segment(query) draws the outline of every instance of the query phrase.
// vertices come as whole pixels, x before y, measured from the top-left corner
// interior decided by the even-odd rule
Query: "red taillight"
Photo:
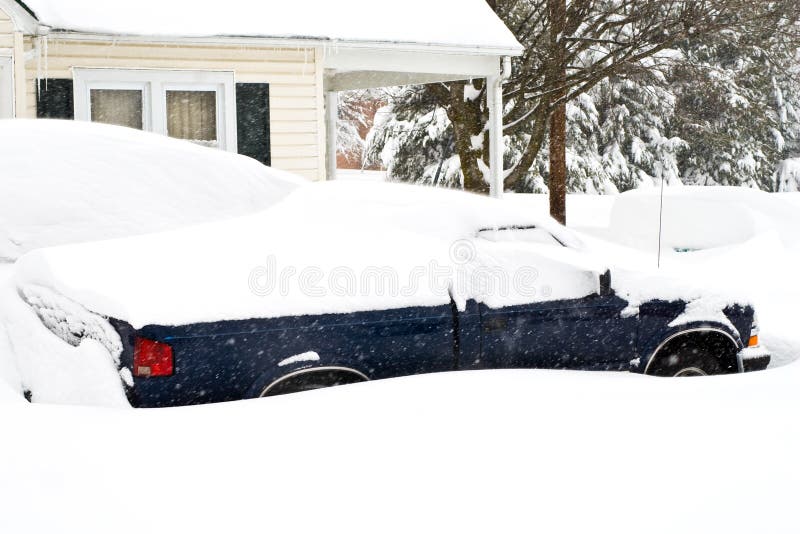
[[[171,376],[174,372],[172,347],[168,344],[151,340],[144,338],[138,337],[135,340],[134,353],[134,367],[133,374],[137,377],[148,377]]]

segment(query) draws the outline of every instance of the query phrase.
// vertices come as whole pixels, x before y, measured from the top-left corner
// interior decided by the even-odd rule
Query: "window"
[[[143,112],[144,99],[142,90],[128,89],[90,89],[90,96],[91,121],[134,128],[140,130],[144,129]]]
[[[215,91],[167,90],[166,95],[167,133],[171,137],[188,140],[211,146],[217,146],[218,139],[217,130],[217,116],[216,95]]]
[[[75,119],[118,125],[150,131],[208,146],[216,147],[233,152],[237,151],[235,87],[233,73],[218,71],[171,71],[144,69],[93,69],[75,68],[74,73],[75,97]]]

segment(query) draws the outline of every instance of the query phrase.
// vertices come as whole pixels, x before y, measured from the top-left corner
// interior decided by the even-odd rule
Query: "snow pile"
[[[0,531],[11,533],[195,533],[248,532],[259,526],[282,532],[376,532],[441,532],[654,533],[796,533],[796,506],[800,481],[800,425],[796,413],[800,398],[800,364],[781,369],[745,375],[669,380],[624,373],[590,373],[531,370],[448,373],[361,384],[267,399],[187,408],[128,411],[19,404],[2,406],[3,439],[0,443]],[[143,513],[132,513],[130,508],[155,492],[167,500],[168,506],[149,505]]]
[[[665,189],[663,203],[663,224],[662,249],[698,250],[742,243],[766,231],[776,231],[789,244],[800,238],[796,228],[800,228],[800,212],[795,207],[772,194],[744,188],[728,187],[686,187]],[[657,251],[659,242],[660,202],[659,189],[632,190],[616,197],[612,212],[608,235],[618,242],[644,250]]]
[[[28,251],[40,247],[146,233],[255,212],[276,202],[303,183],[302,179],[264,166],[252,159],[137,130],[104,125],[69,121],[8,120],[0,122],[0,260],[13,260]]]
[[[463,47],[496,48],[506,51],[522,51],[521,46],[484,0],[405,0],[400,10],[394,2],[369,0],[314,0],[276,3],[247,0],[229,0],[223,5],[213,1],[183,0],[154,0],[116,1],[111,5],[105,0],[25,0],[41,22],[57,29],[95,33],[161,36],[233,36],[304,38],[349,42],[391,42],[448,45]],[[457,18],[458,23],[444,23]]]
[[[100,343],[117,361],[122,352],[122,343],[117,333],[104,318],[91,313],[84,308],[45,288],[38,287],[34,285],[29,285],[21,288],[21,295],[24,301],[34,310],[41,321],[48,329],[70,345],[77,347],[86,339],[92,339]]]
[[[83,338],[77,346],[72,345],[46,327],[33,308],[26,303],[12,284],[0,284],[0,390],[14,391],[18,398],[23,391],[31,391],[33,402],[121,407],[129,406],[123,387],[123,378],[118,371],[115,358],[119,356],[119,348],[114,348],[109,342],[119,343],[119,339],[113,331],[106,331],[106,336],[91,334]],[[69,316],[73,331],[92,325],[98,330],[104,330],[102,320],[84,311],[84,326],[74,318],[80,316],[72,304]],[[51,313],[58,314],[56,307],[51,305]],[[0,401],[4,394],[0,391]]]

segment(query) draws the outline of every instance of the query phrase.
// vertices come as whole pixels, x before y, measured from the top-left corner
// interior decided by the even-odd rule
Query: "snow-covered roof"
[[[509,54],[521,52],[522,48],[512,33],[494,13],[485,0],[405,0],[399,3],[387,0],[295,0],[288,2],[273,0],[150,0],[25,0],[24,4],[32,11],[41,23],[54,29],[86,33],[138,36],[199,37],[252,37],[319,40],[346,43],[391,43],[396,46],[403,45],[445,46],[468,49],[474,52]]]

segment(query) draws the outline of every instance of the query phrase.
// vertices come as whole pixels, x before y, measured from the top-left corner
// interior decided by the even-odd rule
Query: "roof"
[[[517,54],[523,49],[512,33],[496,15],[484,0],[404,0],[400,2],[385,0],[238,0],[115,0],[24,0],[21,4],[27,6],[41,23],[57,30],[85,33],[153,37],[245,37],[318,40],[340,43],[369,44],[417,45],[470,49],[473,53],[498,54]]]

